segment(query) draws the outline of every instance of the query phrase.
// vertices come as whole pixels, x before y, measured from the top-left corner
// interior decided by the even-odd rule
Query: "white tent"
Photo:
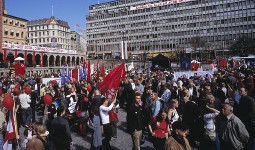
[[[18,57],[13,60],[19,61],[23,61],[25,59],[21,57]]]

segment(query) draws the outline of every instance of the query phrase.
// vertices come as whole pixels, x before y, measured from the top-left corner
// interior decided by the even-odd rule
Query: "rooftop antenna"
[[[52,18],[54,16],[53,11],[53,4],[52,7]]]

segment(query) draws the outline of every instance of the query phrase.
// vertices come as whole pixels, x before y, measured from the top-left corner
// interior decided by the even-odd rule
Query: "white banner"
[[[56,80],[60,88],[61,86],[61,78],[43,78],[42,80],[42,84],[45,84],[45,86],[48,86],[50,81]]]
[[[174,79],[177,81],[178,78],[183,76],[184,75],[188,76],[187,77],[188,80],[191,76],[194,76],[194,73],[197,73],[198,76],[203,76],[203,78],[206,74],[210,75],[211,79],[213,76],[214,72],[212,71],[189,71],[185,72],[174,72]]]
[[[173,4],[186,2],[193,1],[195,0],[170,0],[172,1],[168,1],[157,3],[151,4],[141,5],[133,7],[130,7],[130,10],[135,10],[144,9],[148,8],[155,7],[163,6]]]
[[[75,50],[68,50],[56,48],[44,47],[35,46],[27,45],[14,44],[6,43],[2,43],[2,49],[9,49],[16,50],[14,49],[19,50],[23,50],[40,52],[53,53],[60,53],[73,54],[77,54],[77,51]]]

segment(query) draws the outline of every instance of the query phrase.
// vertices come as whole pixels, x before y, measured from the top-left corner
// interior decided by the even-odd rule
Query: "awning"
[[[9,29],[5,28],[5,32],[8,32],[8,30]]]

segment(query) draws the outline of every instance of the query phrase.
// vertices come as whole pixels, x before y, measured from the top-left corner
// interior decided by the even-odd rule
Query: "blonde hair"
[[[44,134],[45,133],[47,129],[45,125],[43,124],[37,124],[36,123],[35,128],[36,133],[40,135],[40,134]]]

